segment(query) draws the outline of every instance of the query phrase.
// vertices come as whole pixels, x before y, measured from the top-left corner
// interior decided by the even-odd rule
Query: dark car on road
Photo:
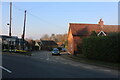
[[[59,49],[55,48],[53,48],[52,53],[52,55],[60,55],[60,53]]]

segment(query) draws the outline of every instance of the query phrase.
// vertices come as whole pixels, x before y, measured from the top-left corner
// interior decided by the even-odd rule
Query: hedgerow
[[[119,46],[120,40],[120,33],[116,33],[106,36],[91,36],[83,39],[83,43],[82,46],[83,44],[82,51],[82,52],[86,58],[100,60],[105,61],[116,62],[120,62],[119,57],[120,59],[120,54],[119,50],[120,44]]]

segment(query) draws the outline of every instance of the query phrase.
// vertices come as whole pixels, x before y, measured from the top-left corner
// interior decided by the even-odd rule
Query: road
[[[61,56],[52,56],[50,52],[48,51],[35,51],[37,52],[33,52],[32,56],[28,56],[17,54],[3,54],[2,57],[2,67],[6,69],[2,69],[2,77],[5,78],[118,78],[118,71],[113,70],[101,67],[99,67],[91,65],[84,64],[67,59],[63,58],[61,54]]]

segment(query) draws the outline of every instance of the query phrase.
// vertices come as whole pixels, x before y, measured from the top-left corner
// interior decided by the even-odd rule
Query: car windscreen
[[[54,49],[53,51],[60,51],[58,49]]]

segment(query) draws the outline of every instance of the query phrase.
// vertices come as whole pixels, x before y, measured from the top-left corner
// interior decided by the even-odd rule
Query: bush
[[[90,35],[91,36],[97,36],[97,33],[94,31],[92,31]]]
[[[120,55],[119,50],[118,52],[120,46],[117,44],[120,43],[119,38],[120,40],[120,34],[118,33],[108,36],[98,36],[94,37],[96,36],[92,37],[84,38],[83,41],[83,45],[82,52],[84,55],[86,57],[90,59],[93,59],[105,61],[116,62],[120,62],[119,57]]]

